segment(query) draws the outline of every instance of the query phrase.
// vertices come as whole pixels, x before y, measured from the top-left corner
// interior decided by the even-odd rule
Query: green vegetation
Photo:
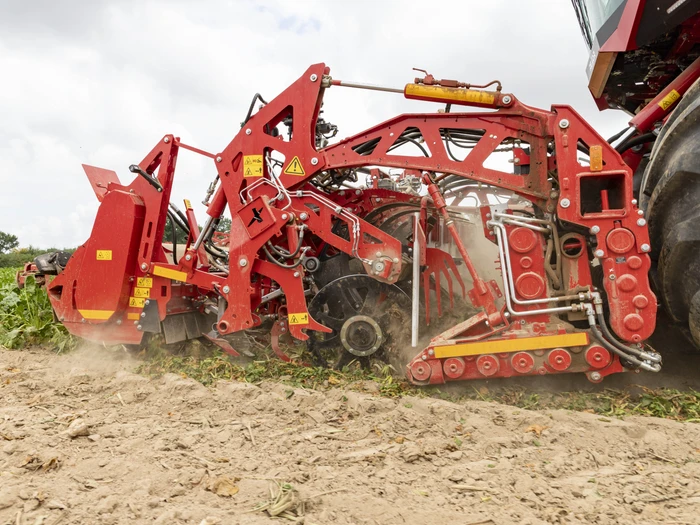
[[[0,268],[0,345],[10,348],[20,348],[25,346],[41,344],[49,344],[59,352],[67,349],[74,345],[74,338],[70,336],[62,325],[54,322],[52,311],[46,291],[37,286],[33,277],[27,277],[24,289],[19,290],[15,282],[15,275],[18,268]]]
[[[234,363],[228,356],[217,349],[206,348],[197,341],[193,341],[181,346],[177,352],[172,352],[166,349],[156,341],[152,341],[142,353],[145,361],[138,371],[155,378],[169,372],[192,378],[208,386],[218,380],[235,380],[256,383],[266,380],[280,381],[294,387],[317,389],[336,387],[352,387],[366,381],[374,383],[379,394],[388,397],[398,397],[414,390],[407,382],[395,378],[391,373],[391,368],[386,366],[372,370],[364,370],[352,365],[341,371],[321,367],[303,366],[298,363],[287,363],[273,356],[245,364]]]

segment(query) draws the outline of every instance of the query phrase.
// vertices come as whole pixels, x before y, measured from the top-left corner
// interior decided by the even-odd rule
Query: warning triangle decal
[[[294,157],[282,173],[289,175],[304,176],[305,172],[301,163],[298,156],[294,156]]]

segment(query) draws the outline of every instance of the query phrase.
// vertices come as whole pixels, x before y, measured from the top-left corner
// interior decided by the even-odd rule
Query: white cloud
[[[0,158],[0,230],[18,234],[22,245],[74,246],[88,237],[97,203],[80,165],[85,163],[116,170],[124,182],[129,176],[127,166],[142,159],[165,133],[175,133],[188,143],[214,153],[223,149],[235,135],[255,91],[270,99],[301,75],[310,64],[325,61],[336,78],[402,87],[416,75],[410,68],[423,67],[438,76],[476,83],[498,78],[526,104],[548,108],[553,103],[570,103],[606,136],[624,127],[628,117],[616,112],[599,113],[586,89],[585,67],[588,56],[571,5],[561,1],[480,2],[452,1],[338,1],[190,2],[117,0],[85,2],[3,2],[0,6]],[[340,126],[340,136],[349,136],[399,113],[434,110],[434,105],[409,101],[395,95],[332,88],[326,95],[324,116]],[[182,151],[178,160],[173,201],[201,201],[214,171],[211,161]],[[203,223],[203,207],[195,208]]]

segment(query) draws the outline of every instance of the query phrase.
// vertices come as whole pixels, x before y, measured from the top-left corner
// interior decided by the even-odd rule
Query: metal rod
[[[201,231],[193,247],[193,250],[196,251],[201,245],[203,241],[206,237],[213,224],[213,217],[208,217],[204,227]]]
[[[335,85],[345,87],[368,90],[388,92],[395,93],[399,93],[403,94],[405,90],[396,88],[392,88],[370,84],[359,83],[353,82],[349,82],[338,80],[333,80],[330,85]]]
[[[420,212],[415,212],[414,217],[413,263],[412,270],[412,322],[411,343],[414,348],[418,345],[419,332],[420,280],[420,243],[419,239],[420,217]]]

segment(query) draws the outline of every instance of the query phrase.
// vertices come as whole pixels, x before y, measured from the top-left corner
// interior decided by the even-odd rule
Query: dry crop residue
[[[256,385],[221,381],[211,388],[173,374],[154,381],[133,373],[136,362],[99,348],[58,356],[42,350],[0,352],[0,524],[168,523],[175,524],[281,523],[269,514],[280,510],[309,524],[412,524],[435,523],[484,524],[597,523],[604,524],[697,523],[700,512],[700,425],[633,416],[623,421],[567,411],[533,412],[491,403],[469,401],[461,404],[421,398],[384,399],[376,396],[374,383],[364,384],[368,392],[333,390],[318,393],[269,382]]]

